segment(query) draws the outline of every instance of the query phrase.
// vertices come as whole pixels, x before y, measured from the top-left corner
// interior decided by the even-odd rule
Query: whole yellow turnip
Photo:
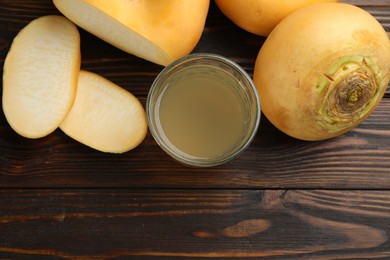
[[[337,2],[337,0],[214,0],[219,8],[230,20],[243,29],[252,33],[263,36],[267,36],[278,23],[288,15],[294,11],[309,5],[324,2]]]
[[[334,137],[349,131],[365,120],[377,106],[383,96],[388,84],[390,75],[390,40],[384,29],[376,19],[365,11],[355,6],[339,3],[323,3],[305,7],[293,13],[279,23],[266,40],[257,57],[254,72],[254,80],[260,96],[263,113],[278,129],[295,138],[306,140],[319,140]]]

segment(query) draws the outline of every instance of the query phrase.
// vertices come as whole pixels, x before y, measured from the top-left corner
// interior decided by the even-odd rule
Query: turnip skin
[[[337,2],[337,0],[272,0],[274,1],[266,0],[215,0],[216,3],[220,10],[233,22],[241,28],[251,33],[263,36],[268,36],[275,26],[287,16],[294,11],[306,6],[313,4],[325,2]]]
[[[191,52],[200,39],[203,31],[209,7],[210,1],[208,0],[185,1],[179,0],[167,0],[161,1],[139,0],[135,1],[125,0],[52,0],[57,9],[77,25],[112,45],[124,51],[149,61],[165,66],[177,59]]]
[[[375,18],[365,11],[355,6],[339,3],[324,3],[305,7],[291,14],[278,25],[266,40],[257,57],[254,72],[254,81],[258,89],[262,105],[262,110],[266,117],[279,129],[290,136],[304,140],[321,140],[331,138],[342,134],[354,128],[367,118],[380,102],[388,85],[390,74],[390,41],[384,29]]]

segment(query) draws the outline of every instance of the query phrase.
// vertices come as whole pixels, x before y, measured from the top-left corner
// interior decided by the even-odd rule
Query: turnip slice
[[[75,25],[64,17],[52,15],[38,18],[34,20],[21,30],[15,38],[8,53],[4,64],[2,105],[5,116],[11,127],[22,136],[30,138],[38,138],[48,135],[56,129],[65,117],[73,103],[76,91],[78,74],[80,67],[80,38],[79,33]]]
[[[94,73],[85,71],[80,71],[79,75],[78,86],[75,102],[65,120],[61,123],[60,128],[69,136],[83,144],[100,151],[115,153],[122,153],[131,150],[140,144],[146,136],[147,130],[146,114],[142,105],[136,97],[129,92],[106,79]]]

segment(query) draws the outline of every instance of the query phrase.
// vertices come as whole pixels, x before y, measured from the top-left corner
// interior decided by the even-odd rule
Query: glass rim
[[[177,161],[188,166],[199,167],[210,167],[223,164],[231,160],[247,148],[254,138],[257,132],[260,122],[261,112],[260,99],[256,88],[249,74],[239,65],[235,62],[221,55],[209,53],[194,53],[185,56],[174,61],[161,70],[160,72],[154,80],[148,93],[146,104],[146,112],[149,129],[152,136],[161,149]],[[162,137],[160,132],[154,121],[157,117],[154,110],[155,106],[152,101],[156,95],[161,95],[159,91],[161,87],[164,87],[164,82],[168,73],[180,65],[193,61],[200,60],[212,60],[218,63],[221,63],[238,72],[240,76],[240,80],[235,76],[236,81],[244,82],[239,85],[245,85],[245,92],[251,92],[251,97],[254,97],[256,109],[255,110],[254,124],[248,131],[248,137],[242,139],[237,146],[223,156],[212,158],[205,158],[192,156],[182,151],[173,145],[167,137],[163,134],[164,138]],[[172,149],[169,144],[170,144],[176,149]]]

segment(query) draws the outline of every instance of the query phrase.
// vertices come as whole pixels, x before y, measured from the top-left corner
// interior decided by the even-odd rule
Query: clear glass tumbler
[[[188,55],[172,63],[162,70],[153,82],[147,98],[146,109],[149,129],[154,139],[163,150],[176,160],[186,165],[198,167],[207,167],[219,165],[227,162],[234,158],[250,144],[256,134],[259,125],[261,112],[259,96],[251,78],[238,64],[220,55],[204,53]]]

